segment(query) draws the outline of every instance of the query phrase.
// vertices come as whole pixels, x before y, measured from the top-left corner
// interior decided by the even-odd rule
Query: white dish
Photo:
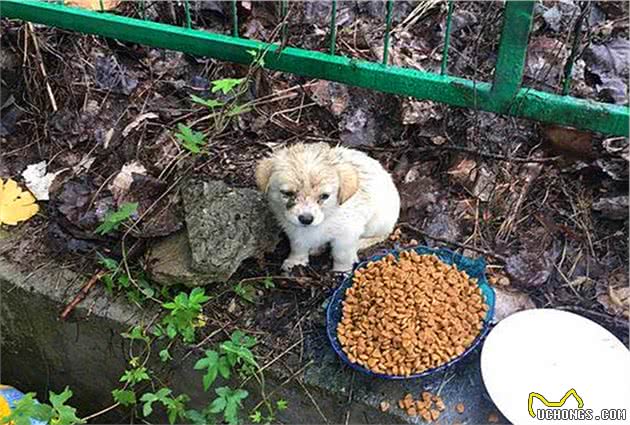
[[[499,322],[490,332],[483,346],[481,357],[481,370],[484,384],[492,400],[507,419],[516,425],[533,424],[610,423],[628,423],[630,402],[630,351],[611,333],[596,323],[579,315],[563,311],[550,309],[533,309],[516,313]],[[625,415],[625,420],[605,421],[601,417],[603,409],[624,409],[609,414]],[[534,414],[562,415],[563,420],[554,415],[545,421],[529,415],[528,403],[531,392],[538,395],[532,395],[532,410]],[[553,402],[559,403],[572,388],[581,399],[584,405],[579,409],[577,398],[569,394],[561,407],[554,407]],[[578,420],[584,416],[574,415],[588,415],[588,409],[592,414],[592,420]],[[549,407],[543,403],[542,398],[548,401]]]

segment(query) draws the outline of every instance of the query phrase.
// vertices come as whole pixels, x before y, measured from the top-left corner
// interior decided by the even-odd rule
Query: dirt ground
[[[561,308],[582,314],[600,323],[628,343],[628,140],[553,128],[527,121],[398,97],[259,69],[249,75],[247,67],[4,19],[1,24],[2,62],[0,177],[24,181],[22,174],[28,165],[46,161],[47,172],[58,172],[39,216],[8,231],[21,235],[11,249],[0,253],[28,266],[62,260],[65,266],[95,274],[98,268],[96,252],[119,258],[121,232],[104,238],[94,232],[106,212],[128,199],[138,199],[147,213],[141,225],[126,237],[127,248],[140,241],[131,262],[142,268],[143,249],[156,238],[166,236],[182,226],[178,189],[187,176],[202,175],[239,187],[254,187],[253,172],[255,162],[276,147],[291,143],[321,141],[355,147],[378,159],[394,176],[402,197],[400,227],[393,239],[377,249],[423,244],[444,245],[469,255],[486,257],[490,279],[505,296],[505,309],[512,311],[528,306]],[[210,328],[244,329],[259,336],[269,359],[290,348],[299,360],[305,334],[321,324],[322,306],[336,282],[329,274],[327,257],[321,257],[299,276],[281,277],[279,267],[289,250],[286,241],[262,262],[247,261],[230,282],[208,289],[218,295],[207,307]],[[590,2],[582,4],[588,30],[581,33],[571,95],[627,104],[628,41],[627,2]],[[502,18],[500,2],[463,2],[455,7],[448,71],[452,74],[491,82]],[[565,59],[571,53],[571,32],[581,12],[576,2],[545,2],[536,14],[524,85],[559,92]],[[446,9],[445,2],[396,2],[391,63],[433,71],[439,70]],[[339,2],[337,54],[377,61],[382,51],[383,3]],[[287,44],[326,51],[329,6],[321,2],[296,3],[290,6]],[[233,117],[219,131],[204,107],[191,102],[191,95],[213,99],[212,80],[249,76],[248,90],[237,101],[252,107]],[[279,18],[274,2],[239,2],[240,33],[247,37],[269,40],[277,33]],[[229,3],[196,2],[192,12],[194,27],[229,33]],[[141,190],[116,197],[107,187],[124,165],[143,166]],[[205,155],[188,155],[173,136],[178,123],[188,124],[209,137]],[[148,2],[147,17],[163,22],[183,24],[184,9],[168,2]],[[251,285],[271,275],[276,289],[254,285],[255,303],[244,301],[231,290],[236,283]],[[126,2],[116,13],[138,17],[140,6]],[[602,72],[605,61],[622,60],[615,72]]]

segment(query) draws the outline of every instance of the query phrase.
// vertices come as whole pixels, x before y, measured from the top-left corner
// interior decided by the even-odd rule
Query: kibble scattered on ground
[[[432,422],[437,420],[442,412],[447,408],[440,396],[434,395],[427,391],[423,391],[418,399],[414,399],[413,394],[406,394],[403,399],[398,401],[398,406],[410,416],[420,416],[425,422]]]
[[[342,319],[337,328],[338,338],[349,360],[377,373],[408,376],[442,365],[464,352],[479,334],[488,308],[476,281],[453,265],[447,265],[433,255],[421,255],[413,251],[403,251],[398,260],[391,254],[354,272],[352,287],[347,290],[343,306]]]

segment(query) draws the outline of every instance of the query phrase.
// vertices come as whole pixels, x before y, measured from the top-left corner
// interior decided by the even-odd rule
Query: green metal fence
[[[287,72],[302,76],[333,81],[394,94],[435,101],[455,106],[471,108],[620,136],[629,136],[629,107],[576,98],[568,95],[573,55],[565,66],[562,94],[555,94],[522,87],[529,35],[534,13],[534,0],[508,0],[505,4],[503,23],[493,82],[477,82],[448,74],[447,66],[451,18],[455,2],[449,0],[441,74],[388,65],[392,16],[395,0],[388,0],[386,8],[383,55],[381,63],[353,59],[335,54],[337,27],[335,16],[337,1],[332,0],[332,13],[329,32],[330,38],[330,52],[326,53],[285,46],[287,31],[286,19],[282,26],[282,43],[271,44],[239,37],[238,28],[237,1],[231,0],[232,20],[232,36],[193,29],[189,1],[184,1],[186,16],[185,26],[181,27],[107,13],[64,6],[62,0],[52,3],[33,0],[0,0],[0,16],[24,20],[90,34],[94,34],[126,41],[244,64],[252,62],[251,50],[266,51],[264,66],[269,69]],[[288,0],[280,0],[281,14],[284,18],[288,10]]]

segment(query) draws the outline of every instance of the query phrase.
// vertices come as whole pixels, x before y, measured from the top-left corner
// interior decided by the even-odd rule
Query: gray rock
[[[210,276],[192,270],[192,257],[186,230],[182,230],[159,241],[152,246],[146,261],[146,269],[152,281],[168,286],[172,285],[181,284],[188,286],[201,286],[209,282]]]
[[[185,217],[191,253],[191,267],[196,273],[201,273],[211,281],[224,281],[230,278],[244,259],[261,256],[266,252],[273,251],[280,239],[280,230],[262,194],[256,190],[231,188],[221,181],[191,180],[182,191],[185,213]]]

